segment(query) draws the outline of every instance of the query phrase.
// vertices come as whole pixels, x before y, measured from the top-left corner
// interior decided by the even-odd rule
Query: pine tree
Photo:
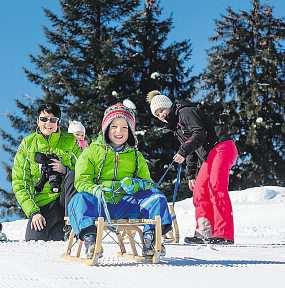
[[[243,188],[258,185],[284,185],[285,168],[284,163],[285,157],[284,138],[285,126],[284,122],[285,52],[282,42],[285,37],[285,23],[283,19],[273,17],[272,7],[263,5],[258,0],[252,0],[252,8],[250,12],[244,11],[236,12],[228,7],[226,15],[216,22],[216,34],[210,39],[216,44],[209,51],[209,64],[203,77],[207,95],[208,101],[218,101],[227,102],[239,115],[239,120],[234,116],[232,125],[236,127],[236,138],[240,153],[240,158],[234,172],[235,176],[241,178],[234,184],[237,188],[239,183]]]
[[[36,121],[35,117],[37,109],[43,101],[55,102],[61,106],[63,111],[63,118],[61,122],[64,126],[70,118],[82,121],[87,128],[88,135],[95,134],[100,128],[102,113],[108,101],[106,97],[112,89],[119,61],[119,44],[120,40],[116,35],[117,25],[139,5],[139,1],[127,0],[86,0],[82,1],[76,0],[60,0],[62,14],[60,18],[48,9],[44,9],[45,15],[49,18],[52,28],[43,27],[48,45],[39,45],[40,51],[39,55],[30,55],[31,62],[34,66],[34,70],[23,69],[29,81],[40,87],[43,94],[36,99],[29,101],[16,100],[16,105],[20,113],[8,113],[7,117],[18,135],[14,136],[3,129],[0,129],[0,134],[5,143],[2,146],[4,151],[8,152],[12,161],[22,138],[36,129]],[[9,182],[11,179],[11,163],[3,163]],[[15,208],[16,203],[14,198]]]
[[[63,124],[69,118],[79,119],[88,127],[87,131],[89,135],[97,132],[99,127],[106,94],[112,85],[112,74],[116,69],[118,40],[114,38],[117,22],[125,17],[135,8],[139,1],[61,1],[62,17],[57,16],[47,9],[43,10],[52,23],[52,30],[43,28],[48,42],[48,47],[40,44],[40,54],[36,56],[30,55],[31,61],[36,69],[32,71],[24,69],[26,75],[30,81],[41,88],[43,95],[36,99],[27,103],[17,100],[16,105],[22,114],[7,114],[12,126],[19,134],[14,137],[1,128],[1,136],[6,142],[3,146],[4,150],[8,152],[12,161],[22,137],[35,130],[36,126],[35,118],[37,107],[44,101],[49,101],[61,104],[64,115]],[[3,198],[2,206],[9,205],[9,211],[17,210],[17,204],[13,194],[4,194],[12,196],[8,199],[7,197]],[[8,180],[11,180],[11,163],[3,163],[6,171]],[[107,24],[112,21],[112,26]],[[14,205],[11,209],[12,201]]]
[[[49,43],[54,47],[50,48],[41,45],[41,54],[37,56],[31,56],[32,61],[42,73],[40,74],[25,70],[28,78],[37,85],[40,85],[45,94],[44,100],[54,101],[63,105],[65,111],[69,118],[75,118],[82,121],[87,128],[87,134],[92,135],[98,132],[100,125],[102,114],[111,91],[116,89],[116,78],[120,72],[120,46],[121,40],[118,36],[117,30],[121,21],[131,13],[138,5],[138,1],[124,1],[120,0],[94,1],[88,0],[82,1],[70,0],[60,1],[63,15],[60,18],[46,8],[45,13],[51,22],[53,29],[45,28],[45,34]]]
[[[43,94],[31,103],[15,102],[22,115],[8,115],[12,127],[19,132],[16,139],[2,129],[2,136],[9,144],[4,147],[10,154],[12,159],[21,138],[35,129],[35,112],[41,101],[52,101],[61,105],[63,112],[63,125],[69,119],[80,120],[87,128],[87,135],[94,136],[100,130],[102,113],[108,104],[128,98],[136,104],[137,109],[138,129],[147,131],[143,136],[139,136],[141,144],[140,148],[151,161],[154,179],[158,179],[161,174],[161,165],[169,163],[174,153],[172,140],[164,134],[150,114],[145,98],[146,94],[154,88],[159,88],[173,99],[189,97],[193,88],[194,80],[189,78],[190,71],[189,64],[191,53],[189,41],[166,45],[167,36],[172,27],[172,19],[160,20],[161,12],[158,2],[153,2],[150,6],[146,1],[120,0],[60,0],[62,13],[60,17],[47,9],[43,9],[51,24],[50,28],[45,27],[44,31],[47,41],[47,45],[40,45],[40,51],[38,55],[29,55],[34,68],[24,70],[28,79],[34,84],[40,87]]]
[[[125,39],[123,48],[124,54],[124,78],[127,82],[124,86],[125,95],[131,99],[135,104],[137,108],[138,128],[146,132],[139,136],[140,149],[150,161],[152,176],[157,181],[162,174],[163,167],[171,162],[177,147],[173,146],[176,141],[171,131],[160,128],[161,124],[151,115],[148,103],[146,103],[146,94],[151,90],[156,89],[168,96],[174,101],[180,99],[190,98],[194,91],[195,77],[190,77],[191,67],[189,63],[191,58],[191,46],[189,40],[167,44],[166,42],[173,25],[172,17],[161,20],[162,9],[160,5],[159,1],[145,1],[147,2],[143,10],[136,13],[123,25],[121,33],[123,39]],[[168,175],[168,181],[164,185],[163,189],[168,191],[173,188],[170,181],[175,177],[175,172],[173,168]]]
[[[66,124],[68,119],[81,120],[87,128],[87,134],[92,135],[99,131],[101,117],[107,101],[106,96],[110,95],[118,68],[119,56],[119,44],[120,40],[116,35],[116,26],[138,6],[139,1],[125,0],[94,1],[90,0],[79,1],[73,0],[61,0],[60,4],[62,11],[62,17],[56,15],[48,9],[44,9],[45,14],[51,22],[51,29],[44,27],[44,32],[47,39],[47,45],[39,45],[40,49],[39,55],[30,55],[31,62],[34,66],[34,70],[23,69],[29,81],[40,87],[43,94],[36,99],[24,102],[16,99],[16,106],[21,112],[17,114],[8,113],[7,116],[12,126],[19,134],[15,137],[0,128],[1,137],[6,142],[2,148],[11,155],[11,161],[23,136],[35,130],[36,124],[35,117],[37,108],[44,101],[50,101],[60,104],[64,114],[62,123]],[[9,164],[5,169],[10,170]]]
[[[0,189],[0,224],[3,220],[6,221],[7,221],[20,218],[24,215],[23,214],[20,209],[18,205],[16,205],[14,196],[12,193],[8,193],[8,192],[1,188]]]

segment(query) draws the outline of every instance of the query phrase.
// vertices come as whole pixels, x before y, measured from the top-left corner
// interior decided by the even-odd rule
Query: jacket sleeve
[[[30,164],[28,160],[27,149],[26,144],[24,139],[20,145],[14,159],[14,163],[12,169],[12,187],[13,191],[18,202],[27,217],[29,217],[33,214],[40,212],[40,209],[36,203],[34,199],[34,188],[32,179],[31,172]]]
[[[139,178],[152,181],[149,170],[148,165],[144,157],[141,152],[138,152],[138,170],[137,175]]]
[[[197,108],[193,107],[185,107],[180,110],[179,117],[179,122],[183,128],[187,131],[187,135],[189,135],[188,139],[180,146],[178,153],[184,157],[192,153],[199,147],[204,144],[207,138],[205,129],[203,128],[203,124],[198,112]]]
[[[94,153],[88,146],[82,153],[79,157],[75,165],[75,182],[74,186],[78,192],[87,192],[92,193],[95,187],[99,185],[95,185],[96,171],[95,163],[92,156]]]
[[[76,141],[75,144],[72,150],[72,167],[70,167],[72,171],[73,170],[75,169],[75,165],[82,152],[81,148],[80,147],[77,143]]]
[[[192,153],[186,157],[186,168],[185,175],[187,180],[195,179],[197,174],[198,164],[198,157],[196,153]]]

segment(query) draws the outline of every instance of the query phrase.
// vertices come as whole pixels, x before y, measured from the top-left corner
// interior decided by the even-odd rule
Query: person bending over
[[[234,243],[234,225],[233,220],[232,207],[228,191],[228,187],[230,170],[236,161],[238,154],[236,146],[225,124],[214,127],[215,119],[209,119],[208,115],[203,112],[202,106],[192,103],[186,101],[173,104],[169,97],[160,94],[159,91],[152,91],[147,95],[147,100],[150,104],[150,108],[153,115],[168,126],[174,133],[180,143],[180,147],[177,153],[174,157],[174,161],[180,164],[186,161],[186,172],[188,180],[189,188],[193,193],[193,201],[195,208],[196,226],[195,235],[192,237],[185,237],[184,241],[187,243],[197,243],[230,244]]]

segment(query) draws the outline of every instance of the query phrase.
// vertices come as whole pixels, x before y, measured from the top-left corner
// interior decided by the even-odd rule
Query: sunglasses
[[[57,123],[59,119],[58,117],[50,117],[40,116],[39,119],[41,122],[47,122],[49,121],[51,123]]]

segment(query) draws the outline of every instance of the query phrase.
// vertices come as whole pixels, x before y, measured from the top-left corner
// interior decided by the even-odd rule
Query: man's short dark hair
[[[60,108],[57,104],[53,103],[45,103],[41,105],[40,106],[38,109],[38,116],[41,112],[45,111],[52,114],[56,117],[60,118],[61,116],[61,112]]]

